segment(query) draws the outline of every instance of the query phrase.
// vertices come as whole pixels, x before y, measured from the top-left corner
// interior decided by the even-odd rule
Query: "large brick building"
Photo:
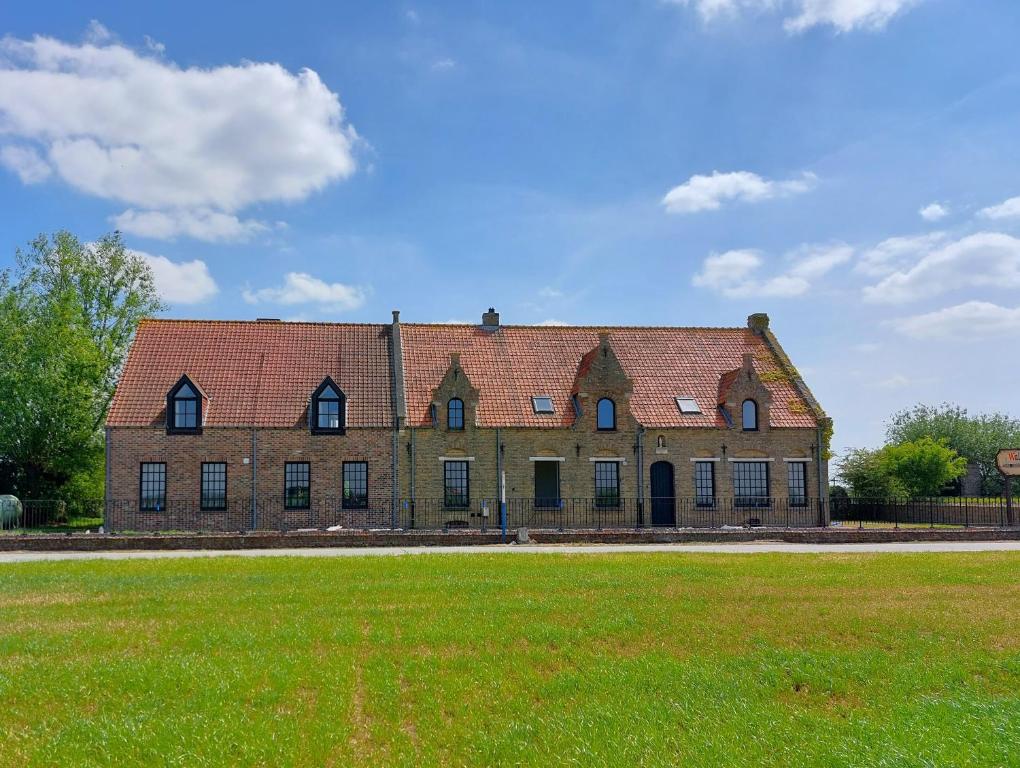
[[[503,325],[491,309],[478,325],[402,324],[396,311],[389,325],[148,320],[138,329],[107,420],[107,521],[110,528],[233,530],[252,528],[351,527],[486,527],[499,525],[502,499],[510,526],[586,526],[768,524],[812,525],[826,522],[827,462],[825,452],[829,422],[770,331],[766,315],[752,315],[743,328],[545,327]]]

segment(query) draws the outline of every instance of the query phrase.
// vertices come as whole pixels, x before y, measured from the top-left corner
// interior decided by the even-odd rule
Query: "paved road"
[[[544,545],[492,545],[413,547],[272,549],[230,550],[184,550],[105,552],[0,552],[0,565],[7,563],[66,560],[113,560],[226,557],[358,557],[449,554],[591,554],[635,553],[704,553],[753,554],[774,552],[811,554],[828,553],[897,553],[944,552],[1020,551],[1020,541],[993,541],[989,542],[918,542],[855,544],[798,544],[774,542],[731,544]]]

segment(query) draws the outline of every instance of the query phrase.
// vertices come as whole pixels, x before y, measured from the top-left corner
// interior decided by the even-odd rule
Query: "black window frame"
[[[732,462],[734,503],[736,507],[753,508],[769,507],[772,499],[769,495],[770,483],[770,462],[763,460],[747,460],[747,461]],[[737,482],[749,482],[764,489],[764,494],[757,494],[741,493]],[[755,476],[750,475],[751,470],[757,472]]]
[[[185,373],[168,392],[166,398],[166,434],[201,434],[203,423],[203,393]],[[178,401],[185,402],[194,402],[195,426],[178,426],[177,421],[177,410],[176,405]],[[187,385],[193,392],[193,397],[179,397],[178,394]]]
[[[139,511],[146,512],[160,512],[166,510],[167,485],[167,466],[166,462],[139,462]],[[146,503],[146,499],[152,497],[145,494],[147,480],[151,483],[151,478],[146,478],[146,467],[159,467],[161,476],[161,496],[154,506]]]
[[[284,483],[284,509],[289,510],[311,509],[311,466],[310,462],[285,462]],[[299,467],[302,466],[306,468],[304,481],[306,493],[304,503],[292,504],[292,498],[289,492],[290,488],[290,483],[299,481],[301,479],[291,480],[290,473],[292,467]]]
[[[716,479],[715,466],[717,462],[701,460],[694,462],[694,475],[695,503],[698,508],[714,508],[716,504]],[[708,494],[704,493],[707,485]],[[707,478],[705,471],[707,467]]]
[[[444,508],[461,510],[470,508],[470,462],[463,459],[446,459],[443,463],[444,494],[443,498]],[[453,465],[463,465],[463,498],[461,499],[459,494],[451,494],[450,486],[451,470],[458,469]]]
[[[200,469],[200,511],[225,511],[227,507],[228,473],[227,462],[219,461],[221,462],[201,462]],[[219,504],[213,504],[207,503],[206,486],[207,477],[206,473],[207,467],[222,467],[222,502]]]
[[[787,463],[787,489],[789,502],[790,506],[801,507],[807,506],[807,461],[792,461]],[[795,480],[799,485],[798,493],[795,493]]]
[[[555,414],[555,407],[553,399],[551,396],[543,395],[531,396],[533,411],[536,415],[546,415]],[[548,409],[540,408],[538,402],[539,401],[548,401]]]
[[[741,423],[742,431],[746,431],[750,432],[759,431],[760,409],[756,400],[752,398],[746,398],[741,405]],[[754,411],[754,425],[750,427],[747,426],[746,413],[747,404],[752,404]]]
[[[320,384],[313,393],[310,401],[308,418],[311,433],[319,435],[343,435],[346,431],[346,424],[347,398],[342,388],[328,375]],[[338,414],[338,425],[334,427],[321,427],[319,422],[320,412],[320,402],[337,402]],[[337,393],[337,398],[322,396],[328,387]]]
[[[620,461],[594,461],[594,483],[595,507],[602,509],[619,509],[621,504],[621,494]],[[600,493],[603,486],[599,482],[607,479],[611,474],[615,488],[615,493],[611,495]],[[604,471],[612,466],[612,472],[607,474]]]
[[[447,416],[446,425],[448,431],[463,431],[465,428],[465,405],[463,400],[458,397],[451,397],[447,403]],[[459,425],[454,426],[451,417],[454,410],[454,403],[458,403],[459,417]]]
[[[342,464],[341,479],[342,505],[342,509],[366,509],[369,507],[368,484],[368,461],[344,461]],[[359,477],[353,478],[362,480],[364,489],[363,494],[363,498],[353,497],[349,498],[347,490],[348,486],[348,467],[356,471],[360,468]]]
[[[615,402],[612,398],[606,397],[602,397],[597,402],[595,411],[596,419],[596,425],[597,431],[601,431],[605,432],[612,431],[616,431],[617,427],[617,407]],[[608,402],[612,408],[612,422],[611,426],[602,426],[601,415],[601,406],[603,402]]]

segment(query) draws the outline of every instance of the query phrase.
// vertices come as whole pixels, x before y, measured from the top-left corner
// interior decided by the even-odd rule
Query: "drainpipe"
[[[501,481],[503,469],[503,461],[501,447],[501,432],[498,426],[495,431],[496,469],[496,497],[498,501],[500,516],[501,540],[505,544],[506,530],[506,505]]]
[[[643,426],[639,426],[637,432],[637,458],[636,465],[638,501],[638,517],[637,521],[640,528],[643,524],[644,498],[643,480],[644,474],[643,466],[644,452],[643,454],[644,434],[645,431]]]
[[[819,504],[819,527],[826,526],[825,506],[827,501],[825,497],[825,490],[823,487],[823,460],[822,427],[818,426],[816,431],[817,437],[816,459],[817,461],[817,480]]]
[[[399,434],[398,423],[395,419],[394,427],[392,433],[392,489],[391,512],[391,528],[396,530],[398,522],[399,488],[399,471],[398,438]]]
[[[409,483],[409,489],[411,513],[411,519],[410,527],[414,528],[414,514],[416,503],[416,427],[410,427],[410,443],[411,449],[410,453],[409,470],[410,474]]]
[[[253,531],[258,529],[257,481],[257,429],[252,428],[251,456],[251,527]]]
[[[111,532],[109,513],[111,486],[111,451],[110,428],[106,427],[104,430],[105,436],[105,468],[104,491],[103,520],[103,530],[107,533]]]

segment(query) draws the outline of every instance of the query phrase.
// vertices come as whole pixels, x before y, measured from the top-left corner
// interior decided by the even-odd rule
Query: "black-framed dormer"
[[[346,395],[331,377],[327,376],[312,394],[309,410],[309,419],[310,429],[313,434],[345,434],[346,426]]]
[[[205,400],[204,393],[185,373],[168,392],[166,402],[166,434],[201,434],[205,407]]]

